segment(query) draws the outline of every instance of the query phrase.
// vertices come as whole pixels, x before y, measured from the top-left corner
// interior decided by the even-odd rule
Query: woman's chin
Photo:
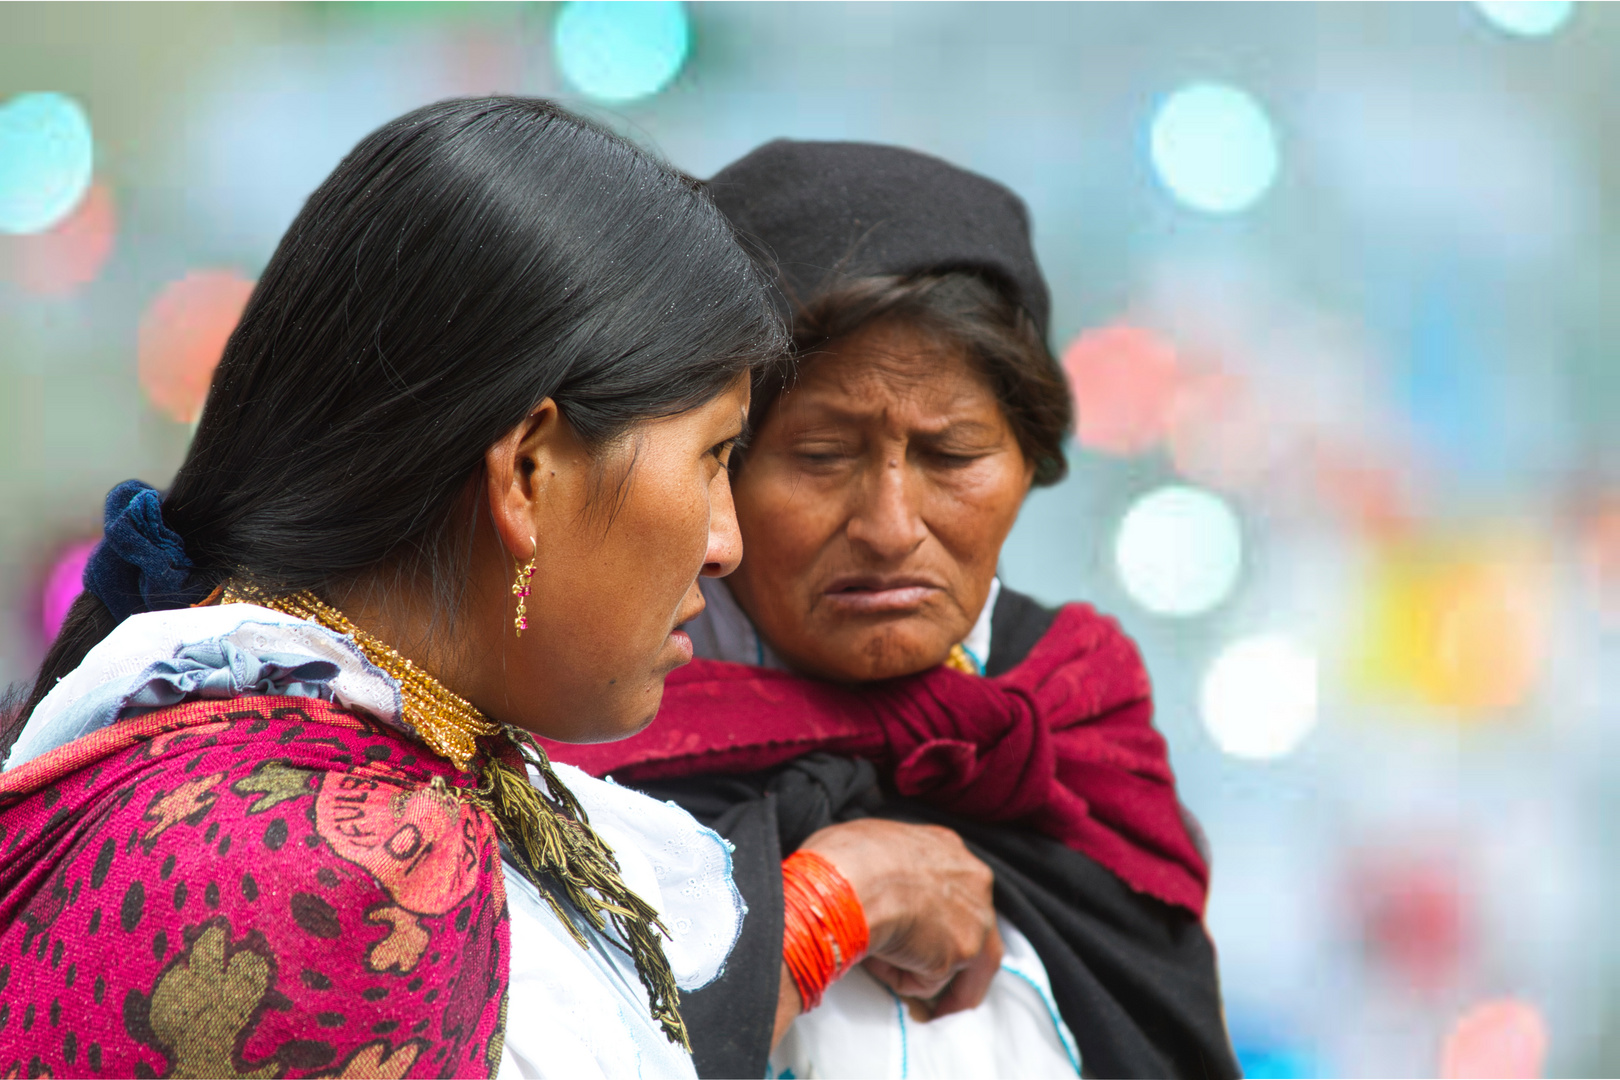
[[[557,722],[561,717],[549,717],[550,723],[544,722],[529,724],[518,721],[518,725],[554,742],[583,745],[614,742],[639,734],[655,721],[662,699],[664,687],[664,673],[660,671],[645,679],[633,691],[614,695],[611,701],[597,703],[596,707],[588,711],[581,709],[568,710],[565,723]],[[621,679],[614,689],[618,690],[625,682]]]
[[[785,656],[793,666],[808,673],[836,681],[852,683],[876,681],[915,674],[936,667],[945,661],[955,640],[948,640],[937,632],[922,634],[908,633],[906,627],[891,627],[840,634],[831,634],[814,643],[799,657]]]
[[[641,733],[656,720],[656,709],[652,714],[638,715],[635,719],[608,721],[571,732],[566,735],[547,735],[552,741],[582,745],[617,742]]]

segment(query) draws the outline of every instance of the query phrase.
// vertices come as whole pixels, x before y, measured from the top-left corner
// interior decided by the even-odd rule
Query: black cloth
[[[864,143],[779,140],[763,145],[716,174],[706,185],[718,206],[744,238],[763,248],[791,299],[802,303],[839,280],[864,276],[971,270],[996,278],[1033,319],[1044,339],[1048,332],[1051,298],[1032,249],[1029,214],[1022,200],[1005,186],[939,159],[899,147]]]
[[[1046,608],[1027,596],[1004,587],[999,592],[991,614],[991,650],[985,664],[985,676],[993,678],[1006,673],[1022,661],[1050,629],[1056,617],[1056,611]]]
[[[868,816],[950,827],[995,872],[995,907],[1029,939],[1046,968],[1059,1009],[1078,1043],[1086,1076],[1219,1077],[1239,1076],[1221,1010],[1214,949],[1200,922],[1184,911],[1134,891],[1090,858],[1029,829],[973,821],[887,792],[871,762],[816,752],[766,772],[735,776],[702,776],[643,783],[643,790],[657,798],[672,799],[733,842],[735,879],[750,909],[740,937],[720,979],[681,1000],[700,1077],[759,1077],[766,1071],[780,978],[783,919],[780,861],[820,827]],[[1004,589],[992,614],[991,672],[1014,667],[1050,627],[1054,614],[1023,595]]]

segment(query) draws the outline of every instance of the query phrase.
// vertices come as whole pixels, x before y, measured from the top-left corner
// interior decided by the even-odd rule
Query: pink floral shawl
[[[186,703],[113,725],[0,775],[0,1076],[491,1077],[503,1043],[509,936],[498,840],[491,819],[447,790],[470,779],[392,730],[313,698],[269,696]]]

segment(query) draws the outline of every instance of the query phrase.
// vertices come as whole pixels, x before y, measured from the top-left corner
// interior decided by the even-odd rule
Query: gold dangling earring
[[[527,628],[526,601],[530,593],[530,581],[534,572],[538,554],[538,546],[536,542],[535,553],[527,565],[519,569],[512,591],[518,599],[514,624],[517,638],[521,638],[522,632]]]

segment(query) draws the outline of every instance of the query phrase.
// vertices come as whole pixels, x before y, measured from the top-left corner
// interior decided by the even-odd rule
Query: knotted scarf
[[[871,760],[898,792],[979,820],[1030,826],[1091,857],[1141,892],[1202,915],[1209,873],[1182,816],[1163,738],[1153,727],[1150,680],[1136,647],[1115,622],[1085,605],[1066,605],[1022,663],[997,678],[982,678],[941,667],[916,675],[855,687],[726,662],[697,660],[669,676],[658,718],[646,731],[620,742],[593,745],[545,744],[553,758],[622,782],[767,769],[817,750]]]

